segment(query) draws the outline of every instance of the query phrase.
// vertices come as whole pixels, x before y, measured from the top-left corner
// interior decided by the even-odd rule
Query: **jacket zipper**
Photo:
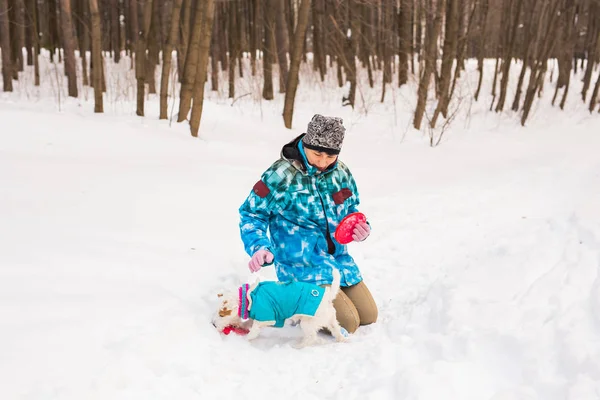
[[[335,244],[331,238],[329,227],[328,219],[326,211],[325,204],[320,191],[317,184],[315,183],[316,187],[321,203],[323,209],[324,215],[326,222],[326,239],[328,247],[328,253],[332,255],[335,253]]]

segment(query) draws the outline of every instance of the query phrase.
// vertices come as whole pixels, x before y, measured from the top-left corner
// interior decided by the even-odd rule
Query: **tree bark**
[[[314,53],[314,67],[319,71],[321,82],[324,82],[326,71],[326,55],[325,42],[323,18],[324,14],[324,0],[314,0],[312,9],[313,11],[313,31]]]
[[[203,34],[199,43],[199,52],[197,74],[195,81],[193,100],[193,104],[190,121],[190,127],[192,136],[197,137],[200,125],[203,108],[204,92],[204,88],[206,80],[210,42],[211,42],[212,28],[215,12],[215,0],[205,0],[204,5],[205,9],[203,13]],[[198,7],[203,7],[200,3]]]
[[[180,41],[178,46],[177,57],[178,76],[178,80],[180,83],[183,81],[184,71],[184,67],[187,53],[189,49],[190,33],[190,23],[192,15],[192,0],[184,0],[183,2],[181,19],[182,17],[180,36]]]
[[[192,96],[193,98],[197,73],[199,56],[199,51],[202,34],[203,13],[205,8],[199,2],[196,7],[194,15],[193,28],[185,61],[183,77],[180,92],[180,101],[178,117],[178,122],[185,121],[191,108]],[[210,0],[212,4],[214,10],[214,3]]]
[[[413,11],[412,8],[412,4],[413,0],[402,0],[399,16],[399,33],[398,31],[399,39],[399,55],[398,78],[398,86],[400,87],[408,82],[409,59],[410,55],[411,42],[412,26],[411,19]]]
[[[148,85],[148,94],[156,94],[156,67],[159,63],[159,55],[161,46],[160,5],[160,0],[154,0],[152,10],[151,22],[147,37],[147,43],[148,55],[146,60],[145,75],[145,80]]]
[[[521,13],[524,0],[519,0],[517,3],[517,11],[511,26],[510,39],[504,55],[504,59],[502,65],[502,75],[500,92],[500,96],[495,111],[500,112],[503,110],[507,95],[508,82],[510,78],[509,72],[514,56],[514,51]]]
[[[262,95],[265,100],[270,100],[274,99],[274,94],[272,72],[272,65],[274,61],[275,54],[273,53],[274,45],[275,27],[276,9],[275,2],[279,0],[266,0],[269,1],[268,7],[264,8],[265,19],[264,20],[264,36],[263,59],[263,72],[264,78],[263,91]]]
[[[445,40],[444,40],[441,72],[440,74],[441,78],[439,87],[438,100],[437,106],[430,124],[433,129],[436,125],[437,120],[441,112],[445,118],[446,116],[447,105],[449,102],[449,91],[452,74],[452,67],[457,54],[459,20],[458,0],[447,0],[446,13]]]
[[[27,66],[34,66],[33,54],[34,32],[33,19],[31,15],[31,0],[26,0],[24,15],[24,19],[26,27],[25,40],[25,44],[27,56]]]
[[[57,7],[56,0],[48,0],[48,13],[47,17],[48,25],[48,37],[49,43],[48,43],[50,54],[50,61],[54,63],[54,58],[57,48],[59,40],[58,39],[58,28]],[[60,58],[60,52],[59,54],[59,60]]]
[[[277,50],[277,54],[279,69],[279,93],[285,93],[288,76],[288,65],[286,43],[286,38],[287,34],[286,29],[287,25],[285,21],[284,9],[282,1],[275,1],[276,13],[276,30],[275,39]]]
[[[137,91],[137,105],[136,114],[139,116],[144,116],[145,85],[146,81],[146,71],[145,69],[147,61],[146,55],[147,43],[149,33],[152,20],[153,8],[153,0],[145,0],[143,6],[142,19],[142,23],[138,31],[136,51],[136,69]]]
[[[298,15],[298,23],[294,34],[294,38],[290,68],[288,79],[288,83],[286,91],[283,115],[284,123],[287,129],[292,129],[292,123],[295,97],[299,79],[299,69],[302,57],[303,46],[307,28],[311,4],[310,0],[302,0],[300,4]]]
[[[23,53],[25,34],[24,29],[23,0],[9,0],[9,18],[11,22],[10,26],[11,34],[10,38],[12,43],[12,51],[14,66],[13,73],[14,78],[18,80],[18,72],[24,72],[24,64]]]
[[[588,91],[591,84],[591,80],[596,60],[598,49],[598,43],[600,28],[600,9],[600,5],[598,5],[596,1],[591,1],[588,13],[589,13],[589,17],[587,29],[587,64],[583,80],[582,98],[585,103]]]
[[[12,80],[13,74],[13,65],[11,53],[11,47],[9,23],[8,4],[7,0],[0,0],[0,45],[2,53],[2,64],[3,86],[4,92],[12,92],[13,90]]]
[[[535,61],[531,70],[529,83],[524,102],[523,111],[521,122],[522,126],[524,126],[530,112],[536,94],[541,90],[549,56],[555,44],[556,27],[556,23],[559,16],[558,9],[563,0],[550,0],[551,11],[550,10],[546,28],[543,37],[543,41],[540,43],[539,50],[534,57]],[[548,3],[544,3],[544,7],[548,7]]]
[[[596,106],[598,103],[598,99],[600,91],[600,74],[599,74],[594,87],[590,102],[589,109],[590,113],[591,113],[595,110]]]
[[[445,0],[439,0],[437,4],[437,9],[430,28],[426,32],[425,53],[424,51],[425,65],[419,84],[417,106],[413,123],[415,129],[420,130],[421,125],[424,115],[431,77],[436,72],[436,59],[437,41],[441,28],[443,16],[443,12],[445,8]]]
[[[350,34],[347,40],[348,49],[345,62],[346,76],[347,80],[350,84],[348,98],[348,102],[354,109],[356,101],[357,79],[357,67],[356,58],[359,39],[362,34],[360,30],[360,21],[358,17],[360,14],[359,4],[357,4],[357,0],[348,0],[350,27]]]
[[[138,0],[130,0],[129,6],[130,24],[130,32],[132,44],[133,51],[132,52],[132,70],[137,62],[138,55],[137,50],[139,31],[139,11]]]
[[[75,53],[74,54],[75,44],[75,39],[73,33],[73,29],[71,7],[71,0],[61,0],[61,23],[63,30],[63,40],[64,64],[68,82],[68,95],[71,97],[78,97],[76,66]]]
[[[92,62],[94,63],[94,67],[92,70],[92,79],[94,88],[95,100],[95,104],[94,113],[103,113],[102,68],[103,70],[102,53],[101,20],[97,0],[89,0],[89,4],[91,21],[91,29],[92,41],[91,45],[92,53]]]
[[[172,53],[176,46],[178,39],[180,15],[181,15],[182,0],[173,0],[172,13],[170,23],[169,37],[163,51],[163,62],[161,79],[160,102],[160,112],[159,119],[167,119],[168,103],[168,95],[169,79],[172,61]]]
[[[32,54],[32,58],[34,69],[34,86],[40,86],[39,63],[40,43],[39,34],[39,30],[38,7],[36,0],[28,0],[27,7],[27,18],[29,22],[31,33],[31,38],[33,49]]]
[[[486,28],[487,22],[487,18],[489,7],[489,0],[482,0],[480,15],[479,30],[479,36],[480,34],[478,49],[478,70],[479,74],[478,85],[474,97],[476,101],[478,100],[481,90],[483,80],[485,51]]]
[[[576,40],[576,24],[578,0],[567,0],[567,11],[562,19],[563,30],[564,34],[561,36],[559,53],[558,57],[559,71],[559,76],[557,81],[556,92],[552,102],[554,106],[559,89],[564,87],[563,96],[560,106],[563,110],[570,84],[572,67],[572,60],[574,56],[574,52]]]
[[[530,0],[530,6],[529,11],[525,16],[525,20],[529,22],[530,26],[524,30],[526,30],[523,42],[524,52],[522,60],[522,67],[517,86],[515,97],[511,109],[514,111],[518,111],[520,106],[520,100],[522,93],[522,86],[524,82],[526,71],[532,62],[530,54],[531,52],[534,33],[538,30],[541,22],[542,12],[538,13],[537,22],[534,23],[534,12],[537,4],[537,0]],[[540,39],[538,37],[536,41],[536,42]]]
[[[228,87],[228,97],[233,99],[235,96],[235,74],[236,62],[239,56],[238,50],[240,46],[238,41],[239,37],[238,32],[239,21],[237,19],[237,0],[232,0],[225,5],[230,8],[225,13],[228,18],[228,29],[229,35],[228,37],[229,41],[228,43],[230,58],[228,73],[229,82]]]
[[[211,59],[211,91],[218,91],[219,85],[219,65],[220,47],[220,43],[218,39],[220,26],[219,22],[219,18],[214,17],[213,28],[211,42],[211,46],[210,50],[211,54],[210,61]],[[219,7],[218,3],[215,7]]]
[[[120,39],[119,41],[120,33],[119,8],[119,4],[118,0],[111,0],[110,3],[110,30],[111,46],[114,53],[114,62],[118,64],[121,56],[120,51]]]
[[[89,79],[87,57],[87,52],[90,48],[90,23],[89,1],[84,1],[80,2],[82,10],[82,15],[78,18],[80,25],[81,32],[79,36],[80,38],[80,52],[82,67],[83,85],[89,85]]]

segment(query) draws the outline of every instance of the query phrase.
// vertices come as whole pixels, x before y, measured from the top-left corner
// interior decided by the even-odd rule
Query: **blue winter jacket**
[[[279,282],[296,281],[312,283],[317,285],[332,284],[332,268],[337,268],[341,275],[341,286],[352,286],[362,281],[362,276],[353,258],[348,254],[347,246],[337,242],[334,237],[335,230],[340,221],[348,214],[356,211],[359,204],[359,196],[355,182],[349,170],[342,162],[338,161],[326,171],[321,172],[313,168],[307,170],[307,163],[299,148],[302,135],[283,147],[280,158],[265,171],[239,210],[241,218],[240,223],[241,237],[246,251],[251,257],[257,250],[267,249],[274,254],[274,264]]]

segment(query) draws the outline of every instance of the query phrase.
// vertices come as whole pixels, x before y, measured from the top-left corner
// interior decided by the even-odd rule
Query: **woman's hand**
[[[361,242],[365,240],[370,234],[371,229],[368,223],[364,222],[360,222],[355,226],[352,237],[354,241],[359,242]]]
[[[255,272],[259,271],[264,264],[269,264],[273,261],[274,257],[272,253],[266,249],[262,249],[255,252],[250,261],[248,265],[251,272]]]

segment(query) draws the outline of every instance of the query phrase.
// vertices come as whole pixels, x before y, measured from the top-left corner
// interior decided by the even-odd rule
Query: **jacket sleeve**
[[[348,183],[349,187],[354,195],[352,196],[350,205],[349,205],[348,209],[349,213],[359,212],[358,207],[360,203],[360,199],[358,189],[355,180],[349,170],[348,172]],[[370,228],[372,228],[371,224],[369,221],[367,216],[367,224],[368,224]]]
[[[281,190],[285,180],[285,175],[280,172],[279,164],[277,162],[264,173],[255,185],[245,201],[239,209],[240,217],[240,233],[246,253],[251,256],[257,251],[263,249],[269,249],[272,243],[267,235],[270,216],[278,209],[278,202],[285,193]]]
[[[349,213],[359,212],[358,207],[360,203],[360,199],[358,189],[355,181],[352,174],[351,174],[349,170],[347,171],[348,177],[348,184],[349,188],[353,194],[353,196],[349,199],[350,201],[348,208]]]

